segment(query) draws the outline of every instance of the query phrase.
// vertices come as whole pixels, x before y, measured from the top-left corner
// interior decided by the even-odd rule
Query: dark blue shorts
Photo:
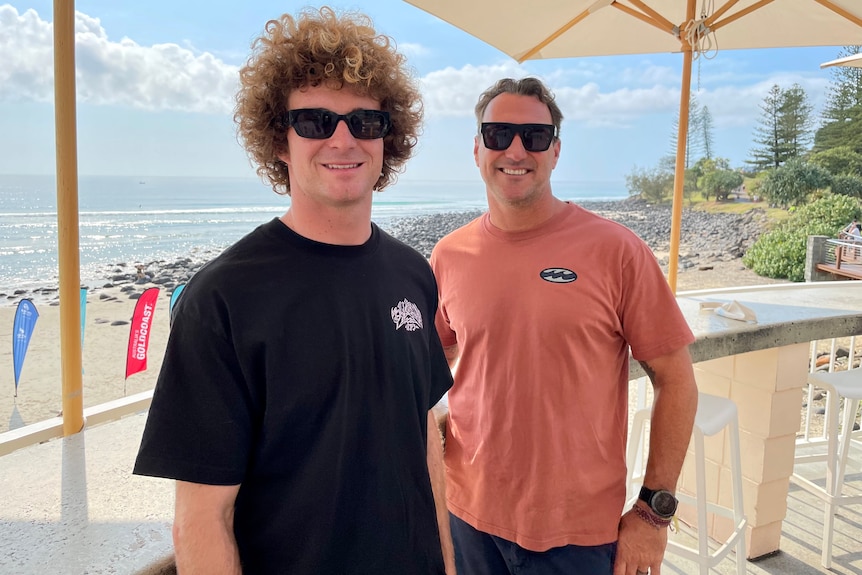
[[[450,513],[450,523],[455,553],[456,568],[458,575],[612,575],[616,549],[616,542],[595,546],[578,546],[570,545],[553,548],[543,552],[530,551],[510,541],[479,531]]]

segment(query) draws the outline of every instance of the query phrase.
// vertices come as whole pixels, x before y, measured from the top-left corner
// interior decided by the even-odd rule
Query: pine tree
[[[791,88],[782,91],[779,110],[780,116],[779,123],[781,135],[781,164],[790,159],[799,157],[808,151],[812,138],[812,120],[811,115],[813,108],[808,101],[807,95],[802,87],[798,84],[794,84]]]
[[[773,85],[760,106],[762,112],[760,120],[754,131],[754,141],[758,146],[750,151],[751,158],[745,162],[760,170],[781,165],[782,158],[781,118],[782,90],[778,85]]]
[[[831,69],[832,79],[822,117],[823,123],[815,134],[814,147],[815,152],[823,151],[842,146],[848,146],[858,153],[862,153],[862,68],[837,66]],[[860,46],[845,46],[839,54],[839,58],[860,53]]]
[[[689,168],[693,164],[691,156],[693,150],[699,150],[703,149],[703,133],[701,125],[702,119],[702,114],[700,105],[693,91],[690,96],[689,107],[689,117],[688,130],[685,154],[685,168]],[[677,116],[673,123],[670,143],[671,147],[670,152],[672,156],[676,157],[679,123],[679,116]]]
[[[708,107],[704,106],[701,110],[699,122],[699,129],[701,133],[701,140],[703,157],[707,159],[712,159],[713,157],[714,140],[713,133],[713,121]]]

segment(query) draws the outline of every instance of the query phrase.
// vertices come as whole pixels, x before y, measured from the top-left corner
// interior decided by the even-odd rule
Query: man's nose
[[[356,140],[348,128],[347,120],[341,117],[338,121],[334,132],[330,138],[330,144],[343,145],[355,145]]]
[[[510,145],[507,149],[505,154],[507,158],[516,159],[521,159],[526,158],[528,154],[522,142],[520,134],[516,134],[513,139],[512,143]]]

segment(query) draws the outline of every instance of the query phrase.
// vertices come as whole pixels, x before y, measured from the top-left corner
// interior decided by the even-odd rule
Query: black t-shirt
[[[234,529],[245,574],[336,574],[393,573],[422,575],[444,573],[434,504],[426,462],[427,412],[451,385],[451,376],[433,323],[438,301],[436,283],[425,258],[372,225],[372,237],[362,246],[335,246],[307,240],[274,219],[245,237],[198,272],[176,304],[174,321],[134,472],[204,484],[241,485],[236,502]]]

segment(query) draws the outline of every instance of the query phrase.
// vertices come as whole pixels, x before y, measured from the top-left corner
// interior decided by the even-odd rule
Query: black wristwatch
[[[670,491],[662,489],[652,490],[644,486],[640,489],[639,499],[645,502],[655,514],[664,519],[669,519],[674,516],[678,505],[678,500]]]

